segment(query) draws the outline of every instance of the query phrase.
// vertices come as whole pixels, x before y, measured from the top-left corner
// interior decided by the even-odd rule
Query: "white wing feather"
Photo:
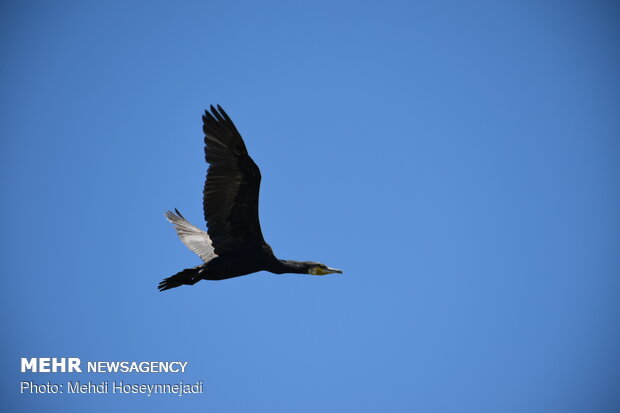
[[[176,210],[176,214],[168,210],[165,214],[166,219],[173,224],[179,238],[190,250],[196,254],[206,263],[216,257],[212,243],[208,233],[194,226],[190,223]]]

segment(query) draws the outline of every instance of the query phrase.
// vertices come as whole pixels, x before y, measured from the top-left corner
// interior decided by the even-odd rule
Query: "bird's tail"
[[[169,289],[178,287],[182,285],[192,285],[196,283],[202,279],[200,274],[203,269],[203,265],[195,267],[186,269],[174,275],[164,279],[159,283],[158,287],[159,291],[164,291]]]

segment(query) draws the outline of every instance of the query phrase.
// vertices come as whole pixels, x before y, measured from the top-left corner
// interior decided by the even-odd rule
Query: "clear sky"
[[[620,278],[620,173],[619,10],[613,2],[402,1],[178,1],[4,1],[0,6],[0,136],[2,192],[1,277],[2,340],[0,390],[3,406],[13,412],[108,412],[125,407],[148,411],[259,412],[616,412],[620,407]],[[260,216],[265,237],[281,259],[316,260],[344,270],[345,274],[322,277],[260,273],[221,282],[207,282],[158,293],[159,280],[201,262],[177,238],[162,212],[176,207],[196,225],[203,226],[201,200],[205,170],[200,114],[208,105],[220,103],[233,118],[262,174]],[[206,382],[204,395],[21,395],[19,381],[47,382],[121,380],[134,383]],[[185,374],[20,374],[20,357],[79,357],[84,361],[188,360]]]

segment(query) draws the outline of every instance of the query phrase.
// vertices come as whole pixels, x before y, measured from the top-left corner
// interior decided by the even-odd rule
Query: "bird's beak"
[[[326,272],[326,274],[336,273],[343,274],[343,271],[339,269],[335,269],[333,268],[327,267]]]

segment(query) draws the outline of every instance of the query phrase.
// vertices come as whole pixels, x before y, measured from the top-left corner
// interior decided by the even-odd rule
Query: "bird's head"
[[[324,275],[328,274],[337,273],[342,274],[343,272],[342,270],[331,268],[321,263],[308,261],[304,263],[307,269],[307,273],[313,275]]]

